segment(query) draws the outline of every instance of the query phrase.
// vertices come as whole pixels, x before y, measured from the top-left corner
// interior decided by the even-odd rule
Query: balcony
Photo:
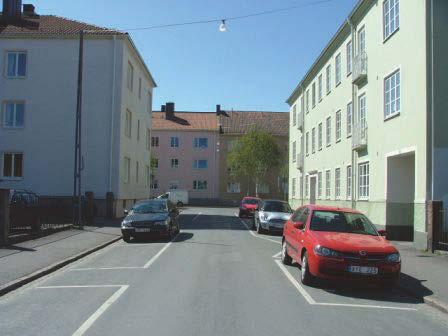
[[[367,125],[362,125],[356,124],[353,126],[352,135],[352,146],[353,150],[357,150],[358,151],[363,150],[367,148],[368,140],[368,130]]]
[[[361,52],[354,58],[353,67],[353,76],[352,80],[354,84],[359,85],[363,83],[367,80],[368,60],[367,53],[365,52]]]
[[[298,130],[299,130],[303,132],[304,118],[303,112],[299,112],[297,116],[297,122]]]
[[[304,158],[302,154],[298,152],[296,161],[297,169],[299,170],[303,170]]]

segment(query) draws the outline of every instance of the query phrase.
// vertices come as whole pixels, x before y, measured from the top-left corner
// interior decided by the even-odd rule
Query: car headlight
[[[168,226],[169,224],[169,219],[165,219],[167,220],[155,222],[156,225],[161,225]]]
[[[268,219],[268,215],[266,214],[262,214],[261,213],[260,218],[262,221],[267,221]]]
[[[394,253],[392,254],[391,254],[386,257],[386,261],[389,263],[397,263],[401,261],[401,258],[399,253]]]
[[[314,247],[314,250],[315,254],[320,256],[332,258],[341,258],[342,256],[340,253],[331,249],[318,245]]]
[[[132,223],[133,225],[132,221],[123,220],[121,225],[126,228],[127,227],[132,227]]]

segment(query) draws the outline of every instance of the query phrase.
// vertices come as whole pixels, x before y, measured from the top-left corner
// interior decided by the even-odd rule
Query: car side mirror
[[[386,237],[387,233],[386,230],[378,230],[379,235],[383,237]]]
[[[293,227],[297,229],[302,230],[304,229],[304,223],[302,222],[294,222],[293,225]]]
[[[127,216],[129,214],[129,210],[125,209],[124,211],[124,215]]]

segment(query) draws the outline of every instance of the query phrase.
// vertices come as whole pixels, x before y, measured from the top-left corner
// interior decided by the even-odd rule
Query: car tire
[[[291,265],[292,263],[292,259],[289,255],[287,251],[286,245],[286,241],[284,240],[283,239],[282,246],[282,251],[281,260],[284,265]]]
[[[301,275],[301,282],[305,285],[309,286],[313,284],[314,280],[314,278],[312,274],[310,273],[309,268],[309,261],[307,252],[305,252],[302,258]]]
[[[129,243],[131,242],[131,235],[128,233],[123,233],[122,238],[124,242]]]

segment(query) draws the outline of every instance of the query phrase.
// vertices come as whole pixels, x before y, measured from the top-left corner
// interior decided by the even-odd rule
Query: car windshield
[[[288,204],[284,202],[268,202],[264,205],[263,210],[263,211],[270,212],[290,213],[292,212],[291,208],[290,208],[289,204]]]
[[[166,204],[167,203],[163,201],[159,201],[153,200],[155,201],[151,201],[137,204],[133,207],[132,212],[141,214],[148,213],[163,213],[167,212]]]
[[[313,214],[310,225],[310,230],[315,231],[340,232],[345,233],[350,233],[368,235],[378,236],[377,230],[367,217],[361,214],[335,211],[314,211]]]
[[[256,199],[244,199],[243,202],[243,204],[249,204],[253,205],[258,204],[258,200]]]

